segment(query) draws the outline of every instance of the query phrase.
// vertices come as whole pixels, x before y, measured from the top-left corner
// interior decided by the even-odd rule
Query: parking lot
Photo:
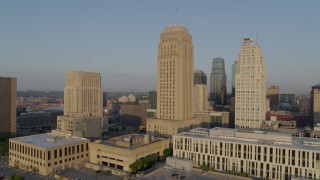
[[[221,173],[211,172],[209,172],[205,175],[201,173],[203,172],[196,170],[186,171],[182,170],[172,169],[159,168],[159,169],[144,176],[139,179],[146,180],[154,180],[173,179],[181,179],[181,175],[185,177],[185,180],[240,180],[251,179],[249,178],[239,177]],[[177,174],[177,176],[172,176],[172,174]]]
[[[97,172],[91,169],[83,168],[79,170],[71,169],[67,169],[60,172],[59,175],[61,175],[64,177],[71,179],[75,179],[80,178],[84,180],[106,180],[104,179],[113,180],[121,180],[125,177],[121,176],[113,175],[113,174],[102,171],[97,173]]]

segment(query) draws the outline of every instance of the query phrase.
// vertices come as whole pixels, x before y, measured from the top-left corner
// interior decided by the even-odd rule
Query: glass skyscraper
[[[212,69],[210,79],[210,100],[215,102],[215,105],[222,105],[226,104],[226,91],[227,87],[226,86],[226,79],[225,66],[224,59],[218,57],[213,59]]]

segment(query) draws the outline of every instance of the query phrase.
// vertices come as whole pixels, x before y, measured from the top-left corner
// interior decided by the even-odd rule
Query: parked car
[[[202,174],[205,175],[209,172],[207,171],[203,171]]]

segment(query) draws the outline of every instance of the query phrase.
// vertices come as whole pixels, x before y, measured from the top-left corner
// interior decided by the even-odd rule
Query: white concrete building
[[[268,179],[290,179],[296,177],[318,179],[320,178],[320,139],[294,137],[289,133],[280,133],[270,132],[266,133],[262,131],[241,131],[229,128],[214,128],[209,131],[204,129],[199,134],[200,129],[194,131],[181,133],[173,136],[173,157],[188,159],[193,161],[193,166],[198,167],[206,165],[215,170],[225,172],[227,171],[234,174],[246,174],[252,177],[256,177]]]
[[[263,57],[259,45],[254,43],[252,39],[248,38],[243,38],[243,44],[241,45],[239,58],[237,61],[237,65],[235,93],[235,128],[248,128],[259,129],[262,122],[265,118],[266,114],[266,85],[265,66]]]

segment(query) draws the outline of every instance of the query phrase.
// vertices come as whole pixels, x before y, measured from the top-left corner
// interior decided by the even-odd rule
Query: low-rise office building
[[[202,130],[203,133],[187,132],[182,133],[173,136],[173,148],[174,146],[173,156],[180,158],[189,159],[193,161],[193,166],[199,167],[203,165],[207,165],[212,169],[224,172],[230,172],[234,174],[245,174],[254,177],[270,179],[290,179],[294,177],[317,179],[320,178],[320,140],[311,138],[294,137],[289,133],[281,133],[257,131],[242,131],[226,128],[214,128],[206,133]]]
[[[28,171],[32,171],[36,170],[42,175],[47,175],[51,174],[56,171],[81,164],[83,161],[88,160],[89,156],[89,140],[83,138],[79,138],[71,137],[71,133],[55,130],[50,133],[28,136],[21,137],[15,138],[10,139],[9,144],[9,166],[13,167],[17,167]]]
[[[129,165],[140,159],[154,155],[158,157],[162,156],[164,149],[169,148],[170,139],[159,138],[155,138],[148,135],[134,134],[126,135],[113,138],[104,141],[98,140],[89,144],[90,150],[90,163],[99,165],[113,169],[129,172],[131,171]]]

